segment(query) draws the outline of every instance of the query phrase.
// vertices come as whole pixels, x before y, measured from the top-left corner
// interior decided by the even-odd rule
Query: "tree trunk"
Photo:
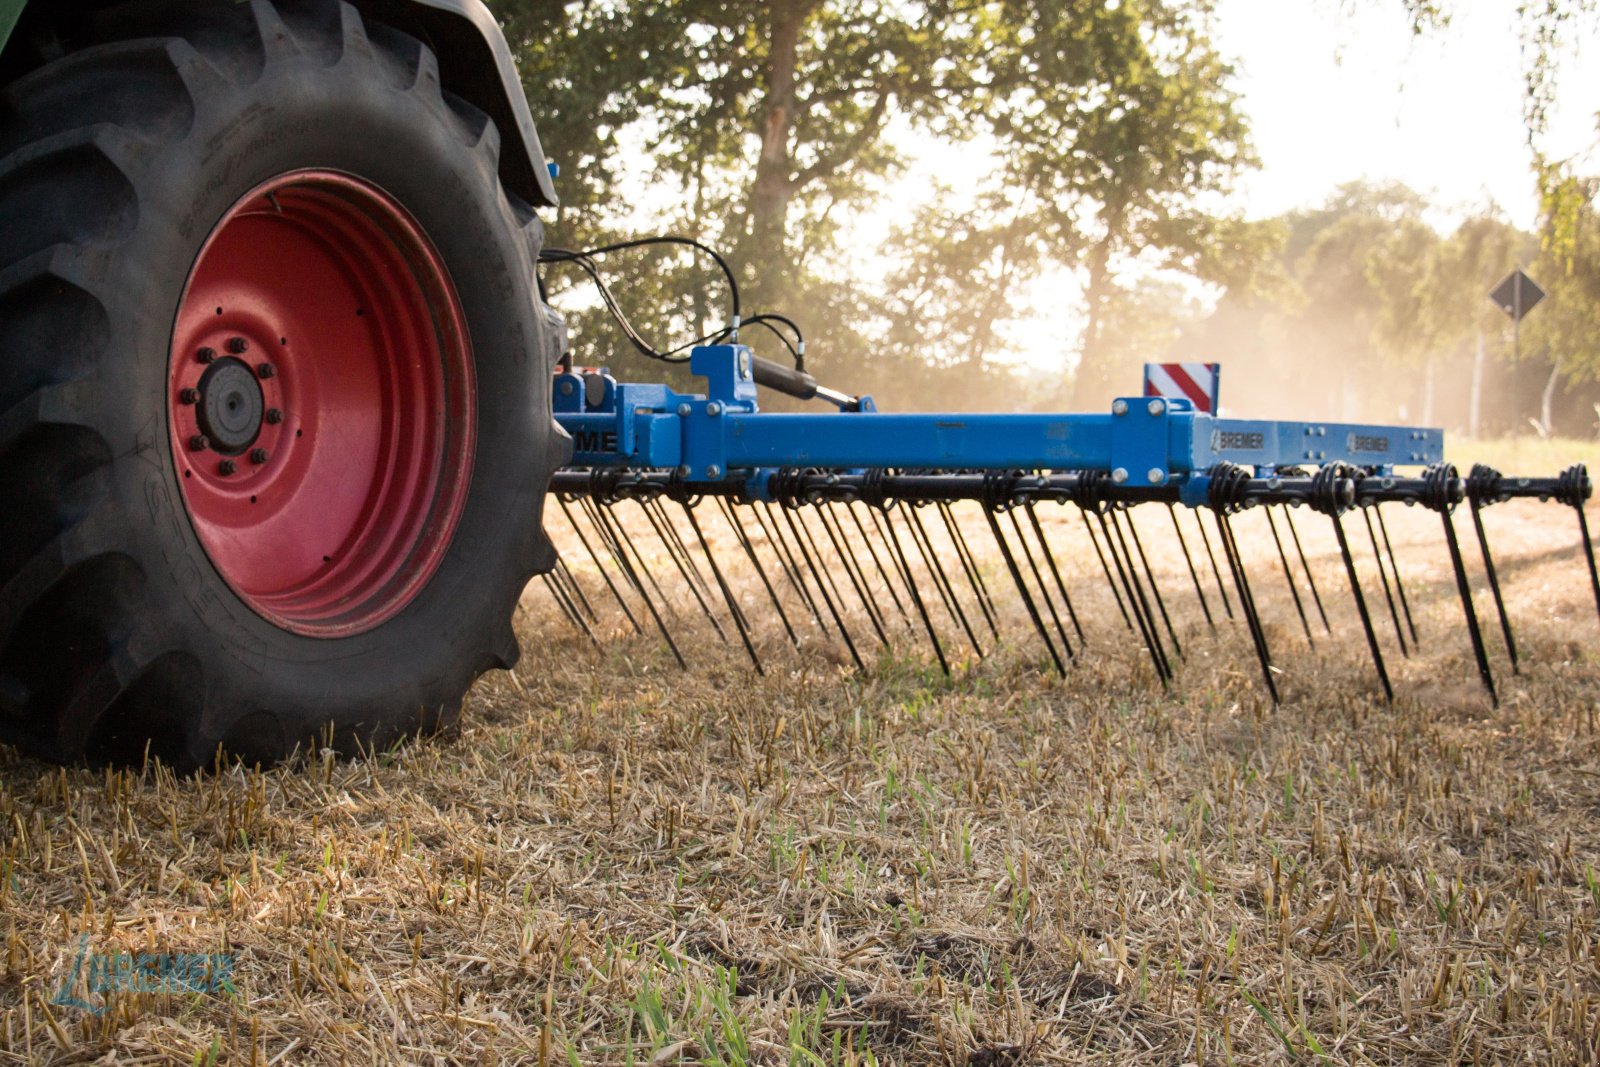
[[[791,142],[795,119],[795,88],[799,35],[812,4],[806,0],[770,0],[771,32],[769,56],[765,77],[765,99],[760,122],[760,151],[749,201],[749,231],[742,258],[757,302],[773,302],[790,277],[785,249],[788,206],[793,196]]]
[[[1541,396],[1540,437],[1549,438],[1553,432],[1553,400],[1558,382],[1560,369],[1558,364],[1552,364],[1551,371]]]
[[[1120,218],[1113,217],[1106,234],[1091,250],[1087,267],[1087,283],[1084,291],[1086,319],[1080,356],[1072,392],[1072,406],[1079,411],[1097,410],[1108,407],[1115,391],[1103,336],[1106,305],[1111,295],[1109,259]]]

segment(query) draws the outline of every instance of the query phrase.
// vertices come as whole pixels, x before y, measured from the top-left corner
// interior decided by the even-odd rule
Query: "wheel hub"
[[[240,360],[230,357],[213,363],[201,376],[198,387],[197,421],[201,431],[208,439],[212,449],[225,455],[239,455],[251,447],[259,437],[265,414],[264,398],[254,371]]]
[[[406,608],[438,569],[466,503],[476,431],[475,375],[464,313],[443,262],[417,221],[386,192],[360,179],[327,171],[297,171],[266,182],[235,204],[215,227],[194,264],[178,311],[169,361],[169,434],[177,475],[192,527],[220,576],[252,610],[284,629],[307,636],[337,638],[372,629]]]

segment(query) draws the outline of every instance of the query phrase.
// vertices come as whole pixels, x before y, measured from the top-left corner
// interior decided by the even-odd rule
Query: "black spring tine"
[[[651,578],[652,585],[656,585],[636,547],[620,527],[620,521],[606,517],[603,510],[597,506],[594,510],[608,526],[615,526],[614,535],[621,534],[616,543],[622,550],[619,559],[625,572],[641,595],[658,629],[670,648],[681,669],[687,670],[687,663],[654,602],[644,591],[643,585],[629,560],[627,552],[631,550],[647,577]]]
[[[831,591],[840,612],[845,612],[846,600],[842,594],[832,569],[826,566],[826,560],[819,546],[805,512],[784,508],[785,514],[791,517],[810,549],[811,556],[815,562],[815,570],[820,573],[819,586],[824,582]]]
[[[1069,660],[1076,662],[1076,653],[1038,566],[1032,549],[1017,518],[1017,510],[1014,506],[1009,512],[1009,517],[1016,536],[1040,594],[1040,598],[1048,610],[1065,652]]]
[[[744,646],[758,674],[764,676],[765,671],[754,646],[748,622],[721,570],[717,563],[691,505],[685,500],[682,507],[715,579]]]
[[[1064,665],[1022,576],[1011,549],[1007,543],[1004,533],[996,518],[994,508],[985,507],[984,512],[992,534],[1001,551],[1008,570],[1039,636],[1047,649],[1059,675],[1064,678],[1066,674]]]
[[[1472,518],[1488,580],[1498,615],[1513,675],[1520,675],[1519,658],[1511,624],[1503,598],[1495,564],[1490,549],[1482,519],[1479,502],[1475,494],[1469,501]]]
[[[764,500],[752,505],[752,510],[770,543],[776,547],[780,563],[790,582],[799,593],[802,601],[810,612],[820,632],[827,638],[830,633],[805,582],[796,557],[783,534],[779,523],[771,514],[770,506]],[[771,519],[771,530],[766,524]]]
[[[1401,623],[1382,556],[1382,551],[1378,542],[1370,514],[1370,509],[1362,506],[1361,511],[1370,539],[1374,557],[1402,656],[1409,658],[1410,652]]]
[[[562,613],[568,621],[576,626],[582,620],[574,618],[571,605],[566,598],[563,590],[559,588],[548,573],[540,575],[552,597],[556,602]]]
[[[1249,583],[1248,575],[1234,538],[1231,523],[1225,512],[1215,511],[1219,538],[1223,543],[1225,554],[1235,581],[1241,610],[1245,616],[1256,650],[1265,683],[1274,707],[1280,705],[1281,701],[1271,664],[1271,655]]]
[[[1154,614],[1139,578],[1132,553],[1122,532],[1117,509],[1110,507],[1102,518],[1103,527],[1109,521],[1106,538],[1119,572],[1126,566],[1124,577],[1130,605],[1140,622],[1140,629],[1148,644],[1150,653],[1165,687],[1174,677],[1171,664],[1160,638]]]
[[[825,528],[832,524],[831,537],[837,535],[836,547],[849,568],[853,568],[853,579],[856,583],[865,609],[874,619],[879,635],[887,646],[888,642],[886,634],[890,624],[886,611],[874,594],[869,576],[853,541],[839,516],[839,508],[844,507],[847,511],[849,506],[830,501],[820,506],[818,510]]]
[[[910,617],[881,559],[871,536],[860,519],[856,504],[852,502],[844,505],[844,510],[850,517],[859,535],[861,543],[865,545],[872,561],[907,629],[911,627]]]
[[[999,639],[996,611],[985,581],[958,522],[949,503],[940,500],[937,505],[948,534],[956,550],[969,584],[973,590],[980,609],[995,639]]]
[[[559,581],[548,573],[542,576],[553,597],[561,607],[564,614],[572,624],[598,648],[600,642]]]
[[[561,556],[557,554],[554,572],[558,579],[564,583],[577,606],[581,607],[591,621],[598,622],[598,616],[592,604],[587,597],[581,585],[576,578]]]
[[[956,594],[955,589],[941,563],[926,528],[923,524],[916,508],[911,506],[908,510],[908,522],[914,532],[914,539],[920,537],[919,545],[924,559],[947,606],[966,634],[975,652],[980,658],[987,655]]]
[[[698,567],[693,562],[691,553],[661,501],[641,498],[641,503],[648,510],[653,510],[660,521],[661,527],[665,532],[664,542],[670,541],[667,547],[686,563],[689,579],[699,585],[701,590],[708,598],[712,595],[710,587]]]
[[[1419,639],[1395,554],[1380,505],[1374,504],[1373,509],[1377,523],[1389,560],[1402,610],[1413,645],[1420,648]]]
[[[676,610],[672,602],[666,595],[620,518],[610,513],[609,508],[590,499],[588,502],[593,515],[602,519],[609,539],[621,558],[626,559],[630,552],[638,564],[637,570],[631,566],[626,569],[637,591],[648,600],[649,594],[640,578],[648,581],[658,600],[666,607],[668,614],[677,617]]]
[[[1211,566],[1218,591],[1221,598],[1226,616],[1231,620],[1235,618],[1233,608],[1228,596],[1227,590],[1220,573],[1220,569],[1208,534],[1205,525],[1197,511],[1195,516],[1201,539]]]
[[[1393,689],[1384,662],[1381,650],[1361,586],[1340,516],[1334,513],[1331,518],[1352,593],[1357,605],[1371,655],[1387,701],[1393,702]]]
[[[1332,634],[1330,622],[1326,613],[1314,575],[1292,517],[1292,511],[1285,510],[1285,520],[1307,581],[1308,587],[1326,633]]]
[[[682,576],[692,595],[723,642],[727,643],[729,638],[706,597],[702,595],[697,580],[697,570],[692,559],[686,556],[681,558],[662,522],[670,522],[665,515],[657,517],[647,501],[639,500],[640,506],[678,571]]]
[[[602,564],[598,555],[578,524],[564,499],[557,494],[557,500],[575,534],[593,561],[604,582],[636,633],[641,636],[645,633],[610,575]]]
[[[1130,632],[1135,628],[1130,616],[1128,609],[1124,602],[1116,580],[1113,576],[1105,554],[1090,522],[1088,510],[1080,508],[1080,513],[1086,530],[1100,562],[1109,587],[1113,594],[1126,627]],[[1109,532],[1104,530],[1103,518],[1101,525],[1109,540]]]
[[[832,617],[852,659],[860,670],[865,670],[865,665],[844,622],[839,608],[829,595],[827,587],[818,573],[818,563],[813,560],[804,540],[796,526],[791,508],[780,506],[780,512],[793,533],[794,538]]]
[[[1263,507],[1280,559],[1284,575],[1310,648],[1315,648],[1314,638],[1285,548],[1280,536],[1271,506]]]
[[[1208,601],[1189,550],[1188,544],[1180,525],[1175,505],[1169,502],[1167,508],[1181,550],[1186,562],[1193,586],[1208,626],[1214,632],[1216,627]]]
[[[942,670],[948,679],[951,674],[950,667],[938,635],[912,573],[909,560],[894,526],[892,512],[887,509],[874,509],[875,513],[881,516],[888,540],[898,560],[898,564],[905,579],[908,592],[922,620]]]
[[[1181,658],[1184,654],[1173,624],[1167,610],[1158,582],[1151,566],[1140,537],[1132,510],[1128,509],[1125,513],[1127,527],[1145,571],[1152,594],[1171,642],[1174,653]]]
[[[1032,526],[1078,639],[1080,648],[1086,644],[1085,635],[1070,597],[1039,519],[1036,514],[1034,501],[1028,500],[1024,506]]]
[[[1447,507],[1440,509],[1458,592],[1467,622],[1470,639],[1481,679],[1491,698],[1492,705],[1498,709],[1499,701],[1464,563],[1456,532],[1451,510]]]
[[[836,516],[832,516],[827,504],[816,507],[817,514],[856,593],[880,642],[885,648],[889,648],[889,641],[870,592],[864,581],[864,575],[857,575],[858,564],[853,554],[848,551],[847,541],[841,538],[842,528],[836,530],[837,524]]]
[[[721,495],[716,498],[720,511],[755,570],[780,620],[789,639],[796,649],[800,648],[798,637],[784,609],[780,598],[757,554],[747,533],[737,519],[732,506]]]
[[[1596,604],[1597,615],[1600,615],[1600,569],[1597,569],[1596,557],[1590,535],[1585,513],[1580,499],[1574,505],[1578,520],[1582,546],[1586,557]]]

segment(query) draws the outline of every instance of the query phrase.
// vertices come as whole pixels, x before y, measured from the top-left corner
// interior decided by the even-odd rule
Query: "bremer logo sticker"
[[[1390,443],[1388,436],[1378,436],[1355,434],[1349,434],[1348,451],[1353,452],[1382,453],[1389,451]]]
[[[1213,430],[1211,444],[1213,451],[1231,450],[1258,451],[1264,449],[1264,435],[1259,432],[1248,432]]]
[[[582,453],[595,453],[599,452],[612,453],[617,451],[618,444],[616,431],[609,431],[578,430],[573,434],[575,451]]]

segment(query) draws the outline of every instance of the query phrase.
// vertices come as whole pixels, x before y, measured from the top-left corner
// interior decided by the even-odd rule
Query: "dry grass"
[[[1477,688],[1435,516],[1396,509],[1391,516],[1425,648],[1395,668],[1400,699],[1379,703],[1324,523],[1301,519],[1336,630],[1307,655],[1258,515],[1238,520],[1283,672],[1285,705],[1266,705],[1241,624],[1209,637],[1154,512],[1143,519],[1189,652],[1172,694],[1163,694],[1096,581],[1076,517],[1051,517],[1091,638],[1085,657],[1063,682],[1050,674],[1015,602],[1006,607],[1009,642],[983,662],[966,657],[948,682],[914,645],[854,674],[838,649],[811,636],[802,655],[790,651],[743,570],[739,585],[770,670],[763,680],[701,623],[681,622],[693,669],[679,672],[661,643],[615,632],[595,651],[532,586],[520,622],[527,652],[516,674],[486,677],[453,734],[366,759],[202,776],[57,770],[0,753],[0,1062],[455,1063],[1392,1063],[1591,1062],[1600,1048],[1600,634],[1566,509],[1514,504],[1490,512],[1528,664],[1495,711]],[[236,952],[232,995],[118,994],[100,1016],[52,1003],[83,934],[96,951]],[[983,555],[991,583],[1003,578],[995,555]]]

